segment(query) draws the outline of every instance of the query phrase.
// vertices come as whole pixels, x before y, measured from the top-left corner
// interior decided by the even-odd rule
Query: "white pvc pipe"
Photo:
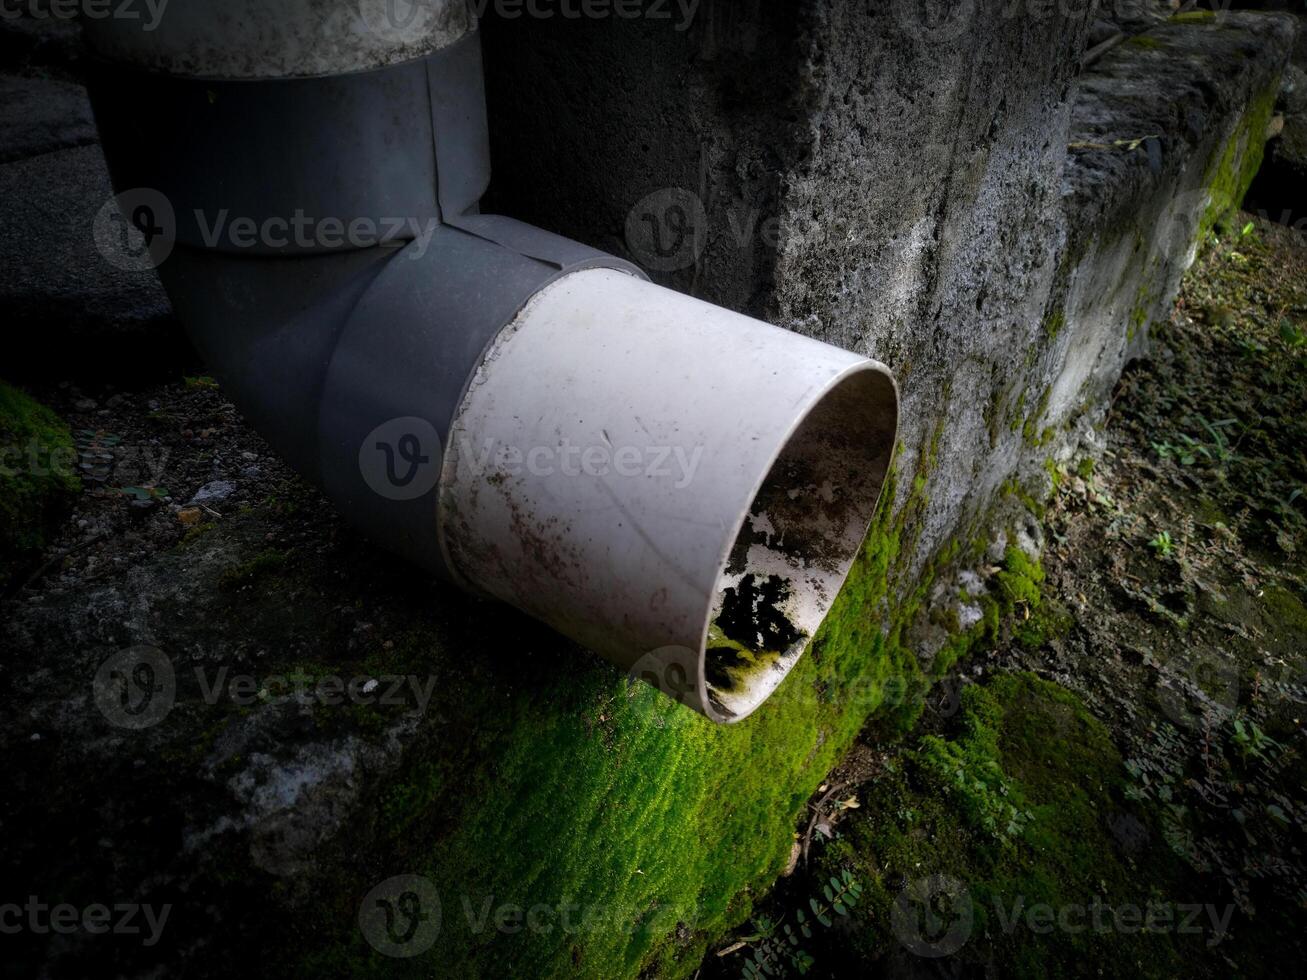
[[[453,43],[476,27],[467,0],[159,0],[118,10],[106,9],[106,16],[97,16],[89,5],[81,20],[92,49],[105,58],[144,69],[182,76],[239,79],[298,77],[336,74],[374,69],[412,60]]]
[[[574,272],[542,289],[498,338],[474,375],[452,426],[441,479],[441,542],[449,564],[467,583],[525,610],[717,721],[737,721],[753,711],[785,677],[824,618],[863,541],[889,464],[897,429],[897,391],[888,369],[874,361],[612,270]]]

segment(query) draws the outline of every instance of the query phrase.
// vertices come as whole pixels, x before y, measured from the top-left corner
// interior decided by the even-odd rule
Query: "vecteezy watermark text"
[[[1094,895],[1087,902],[1029,903],[1022,894],[1007,900],[994,896],[992,921],[1007,936],[1023,930],[1038,936],[1059,932],[1069,935],[1089,933],[1126,935],[1147,934],[1205,935],[1207,947],[1216,947],[1228,934],[1235,906],[1151,900],[1141,904],[1128,902],[1112,903]],[[908,882],[891,908],[891,927],[896,937],[910,952],[929,959],[949,956],[961,949],[970,939],[976,917],[976,907],[969,888],[957,878],[938,874]]]
[[[425,252],[439,224],[435,218],[397,217],[357,217],[346,221],[338,217],[314,217],[298,209],[289,217],[273,216],[257,221],[251,217],[234,216],[226,208],[208,216],[200,209],[195,209],[194,216],[202,240],[207,247],[214,248],[224,245],[243,250],[264,247],[275,249],[295,248],[365,248],[380,245],[402,246],[413,242],[413,258],[419,258]]]
[[[208,248],[242,252],[265,250],[271,253],[380,247],[403,248],[405,255],[414,260],[424,257],[440,224],[434,215],[351,216],[313,215],[299,208],[287,215],[242,216],[225,207],[210,211],[195,207],[188,215],[188,235]],[[92,233],[97,250],[112,266],[129,271],[144,271],[158,267],[170,257],[179,239],[179,217],[170,199],[158,190],[143,187],[125,191],[106,200],[94,219]]]
[[[608,19],[666,21],[677,20],[672,29],[684,33],[693,23],[703,0],[468,0],[468,8],[479,22],[490,13],[502,20],[530,19],[535,20],[603,20]],[[360,11],[364,23],[371,31],[382,33],[406,30],[427,12],[435,13],[439,0],[360,0]]]
[[[665,935],[680,922],[693,921],[695,913],[690,909],[667,905],[633,907],[580,902],[571,897],[518,896],[507,900],[493,894],[462,894],[445,909],[435,883],[422,875],[400,874],[382,881],[368,892],[359,906],[358,923],[362,934],[372,947],[385,955],[400,958],[417,956],[431,948],[445,925],[470,936],[530,934],[571,936],[600,933],[632,936],[638,934]]]
[[[238,707],[250,707],[262,702],[290,700],[302,705],[331,707],[345,705],[409,708],[414,714],[425,714],[434,693],[436,678],[411,675],[345,676],[294,671],[260,676],[233,672],[225,666],[211,672],[197,665],[192,672],[203,703],[213,706],[226,699]],[[156,725],[169,714],[176,702],[178,683],[174,664],[160,649],[150,646],[136,646],[121,651],[101,663],[93,682],[93,701],[108,721],[119,727],[138,730]]]
[[[477,447],[465,438],[459,441],[460,457],[476,477],[491,472],[509,477],[527,474],[534,476],[599,477],[614,476],[626,478],[643,477],[674,480],[675,489],[683,489],[692,482],[702,460],[705,447],[579,445],[564,438],[559,445],[526,447],[500,444],[489,438]]]
[[[35,20],[59,20],[70,21],[74,19],[140,21],[144,32],[152,32],[158,28],[170,0],[0,0],[0,20],[14,20],[29,18]]]
[[[152,947],[158,943],[172,909],[172,904],[164,904],[156,908],[150,904],[130,903],[103,904],[93,903],[80,907],[67,903],[47,904],[34,895],[28,897],[24,904],[12,903],[0,904],[0,934],[13,935],[25,932],[36,935],[69,935],[79,932],[95,935],[143,936],[142,945]]]

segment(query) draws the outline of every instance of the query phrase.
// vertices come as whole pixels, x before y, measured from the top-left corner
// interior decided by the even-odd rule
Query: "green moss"
[[[1076,472],[1079,477],[1086,480],[1090,478],[1094,472],[1095,460],[1091,457],[1084,457],[1077,463]]]
[[[993,392],[984,412],[984,418],[989,438],[990,447],[993,448],[997,445],[1002,426],[1007,422],[1006,415],[1004,410],[1006,403],[1011,394],[1011,385],[1001,388],[996,388]]]
[[[723,633],[717,623],[712,623],[709,628],[707,642],[709,657],[705,670],[709,684],[719,691],[732,691],[745,688],[752,677],[774,668],[784,652],[777,650],[754,650],[745,645],[730,638]]]
[[[1022,428],[1022,415],[1025,403],[1026,395],[1023,389],[1018,395],[1009,424],[1009,430],[1015,432]]]
[[[1044,464],[1044,469],[1048,473],[1051,483],[1052,488],[1054,495],[1060,488],[1063,475],[1055,460],[1050,457],[1045,459]]]
[[[1168,23],[1175,24],[1203,24],[1215,22],[1217,14],[1213,11],[1201,10],[1195,10],[1173,15],[1169,18]]]
[[[81,487],[76,474],[76,453],[68,427],[57,415],[19,390],[0,381],[0,588],[8,585],[45,546],[47,535],[55,517]]]
[[[839,949],[818,951],[820,962],[882,962],[887,952],[901,949],[894,909],[907,884],[941,874],[960,882],[962,892],[929,938],[941,937],[962,904],[971,911],[971,926],[960,933],[961,945],[949,958],[950,973],[1027,977],[1086,975],[1086,965],[1103,976],[1172,976],[1180,970],[1189,943],[1197,950],[1209,938],[1167,931],[1040,928],[1027,915],[1039,906],[1087,908],[1097,902],[1109,909],[1186,900],[1180,866],[1164,847],[1131,854],[1114,828],[1127,820],[1145,836],[1157,829],[1150,813],[1130,810],[1123,793],[1121,758],[1105,729],[1072,693],[1027,673],[1001,675],[984,685],[964,688],[953,730],[924,738],[916,750],[889,768],[861,794],[863,806],[841,824],[842,835],[820,852],[818,878],[848,867],[864,882],[864,911],[855,926],[831,937]]]
[[[1278,92],[1278,85],[1273,85],[1253,99],[1232,134],[1216,153],[1205,174],[1204,183],[1209,195],[1209,203],[1199,223],[1198,242],[1203,242],[1220,221],[1239,207],[1262,162],[1267,129],[1272,116]]]
[[[965,631],[958,632],[947,641],[935,656],[931,669],[932,678],[939,679],[976,650],[991,646],[998,640],[1001,620],[1013,619],[1012,636],[1016,642],[1028,648],[1038,648],[1048,641],[1069,632],[1074,622],[1069,612],[1057,599],[1045,600],[1041,595],[1045,574],[1040,563],[1029,558],[1018,548],[1010,546],[1006,549],[1003,565],[995,578],[996,587],[991,594],[959,597],[961,601],[981,605],[981,620]]]
[[[219,578],[219,587],[226,590],[233,590],[252,583],[269,573],[279,570],[286,564],[287,556],[285,552],[269,548],[249,560],[225,571]]]
[[[216,523],[212,521],[196,524],[187,529],[176,547],[183,548],[189,547],[194,544],[209,533],[216,527]]]
[[[1037,404],[1021,426],[1024,442],[1031,447],[1038,448],[1053,437],[1050,429],[1040,430],[1039,424],[1047,410],[1051,395],[1051,385],[1042,391]],[[1049,433],[1045,439],[1044,433]]]
[[[1040,587],[1045,579],[1045,573],[1039,561],[1030,559],[1019,547],[1010,545],[1006,548],[1003,566],[997,574],[996,578],[1003,600],[1014,607],[1024,605],[1032,609],[1038,608],[1040,604]]]
[[[1277,626],[1307,640],[1307,606],[1292,593],[1280,586],[1268,586],[1264,591],[1262,597],[1263,605]]]
[[[1028,649],[1038,649],[1050,641],[1065,635],[1070,631],[1074,624],[1074,620],[1069,610],[1057,599],[1043,596],[1038,605],[1031,610],[1026,618],[1018,620],[1013,626],[1012,635],[1015,642]]]
[[[1000,602],[986,593],[975,597],[965,596],[961,600],[980,606],[982,619],[965,631],[957,631],[936,654],[931,670],[931,676],[936,679],[942,678],[958,663],[964,661],[977,649],[992,644],[998,639],[1001,614]]]
[[[954,801],[963,816],[975,829],[1006,843],[1018,835],[1029,816],[1021,789],[1008,780],[1002,768],[999,747],[999,729],[1004,718],[1001,706],[979,688],[972,687],[963,690],[964,713],[962,737],[947,739],[934,735],[924,737],[912,757],[918,771],[933,791]]]
[[[1059,308],[1045,318],[1043,326],[1044,332],[1050,341],[1056,338],[1065,324],[1065,313],[1063,309]]]
[[[1130,316],[1127,331],[1127,339],[1132,342],[1141,330],[1145,329],[1150,319],[1148,308],[1142,304],[1134,306]]]
[[[926,680],[901,635],[924,601],[930,575],[904,595],[896,574],[899,552],[914,545],[926,499],[924,472],[895,506],[895,478],[891,476],[868,537],[832,610],[784,685],[752,716],[736,725],[718,726],[603,664],[555,666],[482,706],[475,690],[461,691],[459,710],[480,713],[480,744],[447,744],[397,777],[378,803],[377,818],[392,836],[395,868],[374,874],[419,873],[438,885],[445,911],[436,947],[410,962],[374,954],[353,926],[361,881],[333,888],[310,954],[292,964],[301,974],[398,975],[606,977],[693,974],[708,941],[748,918],[753,897],[769,888],[788,859],[795,825],[811,795],[874,714],[885,727],[899,731],[916,721]],[[479,916],[488,907],[540,906],[549,928],[501,932]],[[420,659],[422,637],[405,637],[394,653],[400,661]],[[932,438],[917,463],[929,465],[939,446]],[[559,921],[562,907],[570,908],[570,929]]]
[[[1146,34],[1140,34],[1128,39],[1126,43],[1129,45],[1149,49],[1157,49],[1162,47],[1161,42],[1156,38]]]
[[[1041,500],[1028,490],[1016,476],[1011,476],[999,488],[1001,496],[1018,500],[1031,515],[1042,520],[1047,510],[1046,498]]]

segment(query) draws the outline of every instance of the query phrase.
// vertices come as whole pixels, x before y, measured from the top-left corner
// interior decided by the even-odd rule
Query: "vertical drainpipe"
[[[898,426],[894,378],[879,363],[652,284],[632,264],[536,228],[478,210],[490,173],[479,38],[474,17],[459,0],[410,6],[387,0],[196,1],[167,10],[154,31],[114,19],[89,23],[92,102],[121,206],[156,252],[164,286],[197,347],[251,423],[350,520],[382,545],[474,592],[510,602],[717,722],[743,719],[776,690],[829,609],[866,533],[890,460]]]

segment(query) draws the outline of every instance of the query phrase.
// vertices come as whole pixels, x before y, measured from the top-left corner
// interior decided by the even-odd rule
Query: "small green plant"
[[[1287,318],[1282,318],[1279,322],[1279,337],[1292,351],[1307,345],[1307,332],[1300,326]]]
[[[1196,422],[1207,432],[1210,442],[1206,442],[1184,433],[1176,434],[1177,443],[1166,441],[1150,443],[1153,449],[1161,460],[1174,460],[1182,466],[1191,466],[1196,464],[1200,458],[1207,462],[1224,465],[1235,459],[1236,455],[1226,433],[1229,428],[1238,425],[1238,419],[1228,418],[1211,421],[1199,415]]]
[[[1238,419],[1228,418],[1211,421],[1199,415],[1198,420],[1207,432],[1212,441],[1210,447],[1203,446],[1199,449],[1207,458],[1219,464],[1224,464],[1234,459],[1235,454],[1226,436],[1226,429],[1238,425]]]
[[[802,976],[811,969],[816,960],[801,947],[802,940],[813,938],[811,919],[829,929],[833,924],[832,914],[846,917],[862,896],[862,883],[852,872],[843,868],[838,876],[833,875],[821,886],[820,897],[808,897],[808,907],[812,917],[802,908],[795,910],[794,925],[761,917],[754,920],[755,934],[741,939],[739,945],[753,945],[752,953],[742,967],[741,976],[747,980],[759,980],[764,977],[777,978],[795,973]]]
[[[1168,441],[1151,443],[1153,449],[1161,460],[1175,460],[1184,466],[1192,466],[1196,461],[1196,455],[1187,447],[1179,447]],[[1181,436],[1180,439],[1187,439],[1190,443],[1194,441],[1185,436]]]
[[[1154,549],[1158,556],[1163,558],[1168,557],[1172,554],[1174,547],[1169,531],[1163,530],[1157,533],[1148,543],[1150,547]]]
[[[1271,760],[1267,753],[1281,747],[1280,743],[1268,735],[1254,722],[1250,720],[1246,722],[1236,718],[1233,722],[1233,730],[1232,741],[1242,760],[1247,763],[1251,758],[1268,764]]]
[[[167,499],[170,495],[166,488],[151,486],[129,486],[116,488],[118,492],[136,501],[154,501]]]

